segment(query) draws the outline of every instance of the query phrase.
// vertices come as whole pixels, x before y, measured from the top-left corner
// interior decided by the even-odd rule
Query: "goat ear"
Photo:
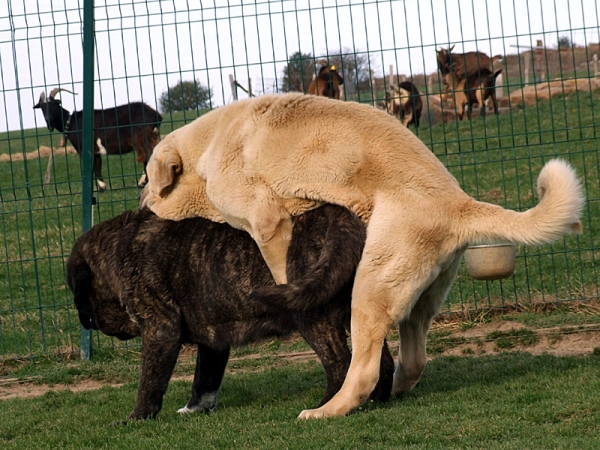
[[[182,174],[183,168],[183,162],[179,153],[176,149],[172,149],[169,153],[167,158],[164,164],[161,168],[158,174],[157,184],[159,189],[159,196],[164,197],[169,193],[177,179],[178,175]]]

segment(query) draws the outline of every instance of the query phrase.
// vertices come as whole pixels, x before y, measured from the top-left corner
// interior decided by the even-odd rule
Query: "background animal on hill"
[[[94,110],[94,137],[94,171],[99,190],[106,190],[106,185],[101,174],[102,160],[102,155],[107,154],[111,155],[128,153],[135,150],[137,162],[143,163],[145,170],[148,159],[160,139],[159,128],[162,121],[162,116],[147,104],[140,102],[132,102],[117,107],[100,110]],[[63,91],[73,93],[65,89],[55,88],[50,93],[48,97],[42,92],[37,103],[33,108],[42,110],[49,132],[55,129],[66,136],[76,150],[80,155],[83,139],[83,111],[75,111],[71,113],[61,106],[61,100],[55,98],[57,93]],[[145,172],[137,183],[141,186],[145,185]]]
[[[412,123],[418,129],[423,107],[422,99],[416,86],[411,81],[403,81],[397,86],[391,85],[388,91],[387,106],[388,113],[396,117],[402,121],[403,125],[407,127]]]
[[[315,351],[323,364],[327,375],[327,389],[321,404],[329,400],[342,385],[351,357],[347,344],[345,326],[349,321],[352,281],[365,239],[365,228],[361,221],[344,208],[327,205],[297,218],[290,249],[288,275],[304,293],[310,292],[311,307],[303,303],[301,312],[293,311],[295,305],[287,305],[285,297],[262,302],[258,299],[249,300],[251,291],[274,283],[270,273],[252,239],[244,232],[200,218],[176,222],[161,219],[148,210],[125,213],[96,225],[76,241],[67,263],[67,282],[73,293],[81,324],[87,329],[98,329],[104,333],[121,339],[142,336],[142,365],[136,406],[128,419],[142,419],[156,416],[159,411],[182,344],[186,342],[197,344],[199,356],[190,401],[179,412],[212,411],[216,406],[217,396],[231,348],[269,337],[286,336],[297,329]],[[386,400],[390,394],[395,362],[386,348],[382,355],[380,383],[372,396],[375,400]]]
[[[481,115],[485,117],[486,109],[486,102],[489,98],[490,107],[493,107],[496,115],[498,114],[498,106],[495,91],[495,82],[502,69],[500,68],[493,73],[489,69],[484,69],[457,82],[452,73],[445,75],[445,82],[450,88],[453,93],[453,101],[458,111],[458,115],[461,120],[463,119],[465,108],[468,108],[468,117],[471,118],[472,106],[478,104],[481,109]]]
[[[498,65],[503,55],[496,55],[492,58],[480,51],[475,51],[464,53],[451,53],[455,46],[446,49],[441,48],[436,51],[437,57],[438,68],[443,77],[453,71],[458,80],[464,79],[468,76],[476,73],[482,69],[487,69],[494,72],[494,65]]]
[[[322,67],[320,68],[316,77],[310,84],[308,88],[308,93],[311,95],[316,95],[340,100],[340,85],[343,85],[343,77],[339,74],[335,65],[330,65],[325,61],[321,61]]]
[[[401,335],[400,361],[395,372],[393,395],[414,388],[426,364],[426,336],[433,319],[448,293],[468,244],[501,242],[535,245],[551,242],[568,233],[581,232],[580,216],[584,203],[582,188],[572,167],[561,160],[550,160],[542,169],[538,178],[539,205],[518,213],[470,197],[432,151],[394,117],[369,105],[298,94],[261,96],[221,107],[172,133],[157,146],[148,166],[149,180],[141,201],[158,214],[175,218],[183,211],[193,210],[229,223],[250,233],[279,285],[286,283],[286,260],[294,215],[321,202],[345,206],[367,223],[367,238],[353,286],[351,327],[352,361],[342,388],[327,404],[301,413],[301,418],[345,415],[364,402],[378,381],[381,351],[390,326],[397,324]]]

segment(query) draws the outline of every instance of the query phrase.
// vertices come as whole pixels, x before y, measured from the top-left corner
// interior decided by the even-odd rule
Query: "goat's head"
[[[320,68],[318,73],[318,77],[324,79],[329,79],[338,84],[339,85],[343,85],[343,79],[337,71],[337,68],[335,64],[329,65],[324,61],[324,65]]]
[[[61,88],[56,88],[52,90],[47,99],[45,92],[42,91],[37,104],[34,105],[34,109],[41,109],[43,113],[49,131],[56,129],[60,132],[64,132],[64,124],[69,120],[70,112],[61,106],[61,100],[54,97],[61,91],[65,91],[76,95],[75,93]]]
[[[442,48],[436,51],[437,55],[437,61],[440,72],[444,75],[450,72],[452,68],[451,65],[451,57],[450,55],[455,46],[453,46],[447,49]]]
[[[338,99],[340,98],[340,90],[339,86],[343,84],[343,79],[337,71],[337,67],[333,64],[329,65],[326,61],[320,61],[321,67],[316,78],[313,81],[309,87],[309,94],[316,95]]]

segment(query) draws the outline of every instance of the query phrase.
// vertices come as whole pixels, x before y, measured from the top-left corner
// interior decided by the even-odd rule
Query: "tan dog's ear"
[[[157,175],[156,183],[160,197],[164,197],[169,193],[177,179],[177,177],[183,172],[183,162],[179,153],[176,149],[172,149],[169,153],[164,165],[160,166]]]

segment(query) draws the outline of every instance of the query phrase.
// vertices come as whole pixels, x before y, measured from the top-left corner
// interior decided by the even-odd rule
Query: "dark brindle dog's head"
[[[81,325],[86,329],[101,330],[104,334],[126,340],[140,336],[140,329],[138,325],[128,314],[120,302],[119,281],[119,264],[116,259],[116,249],[121,232],[131,216],[132,212],[128,212],[102,223],[102,227],[94,227],[86,235],[85,239],[79,239],[74,246],[66,265],[66,281],[73,294]],[[99,278],[96,274],[103,274]]]

